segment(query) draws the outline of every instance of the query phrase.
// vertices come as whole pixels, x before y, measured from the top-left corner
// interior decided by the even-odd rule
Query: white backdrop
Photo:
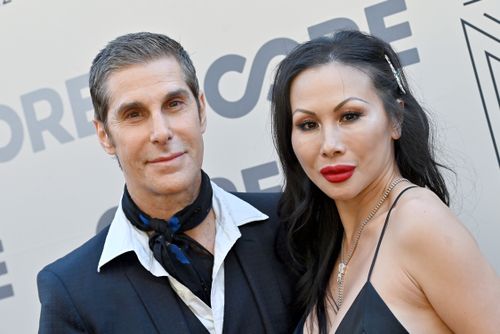
[[[376,34],[390,42],[404,57],[411,84],[433,119],[437,134],[438,158],[454,169],[457,175],[447,174],[452,195],[452,207],[473,234],[490,262],[500,273],[499,240],[500,140],[500,51],[499,34],[500,3],[496,0],[450,0],[432,1],[410,0],[351,0],[292,2],[288,0],[218,1],[44,0],[0,0],[0,333],[34,333],[37,329],[39,306],[36,289],[36,274],[46,264],[60,257],[93,235],[103,214],[118,203],[124,182],[117,164],[101,150],[91,127],[92,112],[86,76],[92,59],[109,40],[127,32],[148,31],[164,33],[180,41],[192,56],[209,103],[208,130],[205,135],[205,170],[227,188],[241,191],[278,190],[281,180],[270,135],[268,91],[274,67],[292,45],[341,27],[354,27]]]

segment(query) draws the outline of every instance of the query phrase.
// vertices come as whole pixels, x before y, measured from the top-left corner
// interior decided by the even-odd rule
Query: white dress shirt
[[[186,287],[169,274],[155,258],[149,247],[149,238],[147,234],[133,226],[126,217],[121,206],[121,200],[110,227],[98,265],[97,271],[99,272],[102,266],[124,253],[131,251],[135,252],[142,266],[156,277],[167,276],[173,289],[211,334],[222,334],[224,315],[224,259],[241,235],[238,227],[250,222],[265,220],[269,217],[246,202],[223,190],[212,182],[213,193],[212,204],[216,219],[216,229],[214,251],[214,263],[212,275],[211,308],[207,305]]]

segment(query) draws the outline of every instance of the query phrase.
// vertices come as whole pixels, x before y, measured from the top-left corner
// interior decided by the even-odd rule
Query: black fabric
[[[96,333],[119,334],[126,333],[143,334],[162,333],[205,333],[200,322],[176,294],[166,277],[155,277],[142,266],[133,252],[126,253],[110,261],[97,272],[97,267],[109,229],[109,226],[83,245],[69,254],[44,268],[37,276],[38,292],[41,305],[39,334]],[[226,292],[237,298],[241,290],[250,288],[250,292],[255,300],[262,322],[256,323],[255,330],[252,322],[246,322],[246,333],[290,334],[296,324],[296,318],[291,315],[290,306],[294,298],[292,287],[294,280],[289,278],[287,269],[277,258],[273,248],[279,222],[274,214],[279,194],[260,193],[244,196],[245,200],[270,216],[270,220],[250,222],[240,227],[241,235],[229,254],[236,254],[239,265],[225,266]],[[240,314],[245,314],[245,308],[231,307],[225,307],[224,322],[231,328],[237,328]],[[243,270],[243,275],[233,274],[233,270]],[[227,285],[233,278],[237,280]],[[263,325],[266,331],[261,332]],[[234,334],[229,331],[223,334]]]
[[[170,284],[167,277],[156,277],[152,275],[142,266],[132,266],[131,264],[138,262],[135,253],[129,252],[118,258],[118,262],[112,264],[118,264],[122,267],[129,282],[134,288],[135,292],[133,295],[139,299],[139,303],[145,307],[156,329],[156,333],[177,333],[208,334],[207,330],[204,326],[189,308],[181,299],[173,289]],[[130,329],[123,331],[116,331],[116,333],[148,333],[145,327],[151,325],[145,319],[144,329],[138,330],[136,329],[132,330],[132,324],[136,326],[136,322],[140,322],[141,317],[139,315],[137,321],[124,320],[125,323],[129,323]],[[124,306],[119,307],[117,312],[121,312],[119,316],[122,319],[127,319],[134,308],[140,310],[139,305],[127,305],[128,309],[124,311]],[[110,333],[107,331],[103,331],[95,330],[94,333]],[[165,306],[165,301],[168,301],[169,305]],[[119,296],[125,299],[125,296]],[[118,305],[124,305],[124,302]]]
[[[149,240],[149,245],[155,257],[169,274],[185,286],[208,305],[210,306],[210,299],[213,264],[214,260],[213,255],[197,242],[183,233],[197,226],[208,216],[212,206],[212,189],[209,177],[201,170],[201,182],[199,194],[192,203],[166,220],[151,217],[142,211],[133,201],[126,187],[122,199],[122,208],[129,221],[140,230],[152,233]]]
[[[225,301],[229,304],[225,305],[224,334],[241,333],[291,333],[297,322],[298,317],[292,307],[292,299],[294,295],[292,289],[292,283],[296,281],[296,277],[279,258],[277,250],[277,231],[280,225],[277,213],[277,204],[281,193],[233,193],[238,197],[247,202],[269,216],[268,220],[243,225],[239,227],[242,236],[237,242],[234,248],[234,252],[229,253],[225,263],[226,281],[226,292]],[[265,265],[271,260],[275,261],[273,270],[265,270]],[[250,295],[245,291],[246,297],[240,297],[242,289],[250,288]],[[276,321],[276,319],[289,319],[282,322]],[[254,309],[247,312],[249,306]],[[272,293],[259,293],[263,291],[267,291]],[[243,298],[248,301],[243,303]],[[285,308],[279,306],[285,304]],[[241,322],[248,327],[244,327]],[[244,321],[245,317],[249,318]]]
[[[225,295],[224,312],[225,316],[223,328],[223,333],[239,333],[241,334],[266,333],[264,320],[259,311],[259,309],[251,288],[236,254],[231,251],[227,256],[224,262],[225,272]]]
[[[408,190],[417,186],[409,186],[399,193],[388,212],[381,232],[370,268],[367,280],[337,328],[335,334],[360,334],[364,333],[375,334],[403,334],[408,332],[398,320],[372,285],[370,279],[378,254],[379,249],[390,217],[391,212],[402,195]],[[299,334],[303,333],[304,321],[302,320],[297,327],[293,334]]]

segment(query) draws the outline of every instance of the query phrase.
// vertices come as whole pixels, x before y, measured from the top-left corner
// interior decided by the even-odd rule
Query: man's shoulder
[[[239,227],[242,234],[247,237],[253,237],[260,240],[262,242],[268,242],[273,245],[275,244],[277,234],[279,234],[281,230],[280,228],[281,224],[278,215],[278,203],[282,193],[248,192],[234,192],[233,194],[254,207],[269,217],[267,220],[259,221],[243,225]]]
[[[246,201],[252,204],[254,203],[263,204],[268,203],[277,204],[282,193],[278,192],[230,192],[241,199]]]
[[[41,271],[50,271],[59,275],[63,275],[67,273],[81,272],[86,270],[89,271],[97,271],[97,266],[109,228],[108,226],[84,243],[83,244],[66,255],[45,266]]]
[[[274,222],[278,222],[277,209],[279,200],[281,196],[281,193],[275,192],[233,192],[232,194],[236,196],[242,200],[250,204],[262,212],[269,216],[269,220]]]

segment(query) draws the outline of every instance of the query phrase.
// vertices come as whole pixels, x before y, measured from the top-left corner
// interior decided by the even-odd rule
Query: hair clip
[[[386,60],[389,65],[394,76],[399,87],[403,94],[406,94],[406,90],[404,89],[400,74],[399,70],[397,71],[390,60],[387,54],[384,54]]]

